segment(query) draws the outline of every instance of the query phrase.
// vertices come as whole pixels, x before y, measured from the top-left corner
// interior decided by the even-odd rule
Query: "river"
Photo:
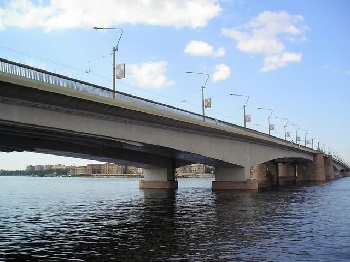
[[[350,178],[344,178],[319,185],[302,186],[262,191],[229,191],[211,192],[211,179],[179,179],[179,189],[175,191],[157,190],[138,190],[138,179],[116,178],[80,178],[58,177],[50,178],[28,177],[0,177],[0,261],[350,261]]]

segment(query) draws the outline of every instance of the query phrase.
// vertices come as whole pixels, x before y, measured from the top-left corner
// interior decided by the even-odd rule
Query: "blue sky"
[[[271,0],[250,1],[246,0],[183,0],[151,1],[131,0],[127,1],[109,0],[100,1],[88,0],[5,0],[0,2],[0,53],[3,58],[30,65],[108,87],[112,87],[112,47],[116,45],[121,29],[97,31],[91,27],[120,27],[123,31],[117,54],[117,63],[126,63],[126,79],[117,79],[116,88],[121,91],[201,113],[201,87],[207,79],[205,75],[184,73],[190,71],[209,74],[210,78],[204,91],[205,97],[212,99],[212,108],[205,111],[207,115],[243,126],[243,105],[247,99],[242,96],[229,96],[230,92],[248,96],[247,112],[252,120],[246,127],[268,133],[268,117],[272,109],[271,122],[276,125],[271,134],[278,137],[284,137],[284,118],[288,119],[287,131],[291,133],[290,139],[295,140],[296,124],[303,142],[307,130],[307,141],[312,138],[327,150],[337,154],[346,160],[350,160],[349,120],[350,106],[350,15],[350,2],[346,0],[288,0],[281,1]],[[0,169],[23,169],[30,164],[84,164],[92,161],[86,161],[27,153],[0,153]]]

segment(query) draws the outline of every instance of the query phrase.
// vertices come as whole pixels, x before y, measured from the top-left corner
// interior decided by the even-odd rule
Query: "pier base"
[[[350,177],[350,172],[342,170],[341,172],[340,170],[340,176],[343,177]]]
[[[342,175],[340,171],[335,171],[334,169],[334,178],[337,179],[342,177]]]
[[[215,190],[257,190],[258,188],[258,184],[257,180],[249,179],[243,182],[227,181],[213,181],[212,184],[212,189]]]
[[[335,176],[333,166],[333,162],[332,157],[324,157],[325,174],[325,179],[327,180],[331,180],[335,179]]]
[[[139,188],[142,189],[177,189],[178,187],[178,181],[150,181],[140,180],[139,183]]]
[[[297,180],[298,182],[317,181],[325,181],[326,179],[325,163],[324,159],[324,155],[321,153],[315,153],[313,156],[313,162],[306,164],[308,163],[301,163],[297,164]]]
[[[151,168],[145,168],[144,171],[144,179],[139,181],[139,188],[142,189],[177,189],[178,187],[178,181],[175,180],[175,172],[173,168],[172,167],[166,168],[162,168],[155,167]]]
[[[297,177],[296,176],[296,168],[295,164],[292,164],[278,163],[279,175],[279,186],[286,186],[295,185]]]
[[[272,160],[268,162],[252,166],[250,169],[250,177],[256,180],[258,184],[258,188],[269,188],[278,186],[278,170],[276,165]]]
[[[212,182],[212,189],[215,190],[258,190],[258,180],[249,178],[250,176],[250,172],[249,168],[239,167],[230,167],[228,168],[225,167],[221,168],[215,168],[215,181]]]

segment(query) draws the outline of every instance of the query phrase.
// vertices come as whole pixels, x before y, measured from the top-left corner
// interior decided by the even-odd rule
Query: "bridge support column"
[[[212,189],[215,190],[257,190],[258,188],[258,184],[257,180],[250,178],[250,171],[248,168],[238,167],[234,167],[230,168],[215,168],[215,181],[212,182]]]
[[[268,164],[265,163],[261,164],[255,165],[250,168],[250,174],[253,179],[257,180],[258,184],[258,188],[265,188],[270,187],[270,181],[268,177],[268,170],[267,165]]]
[[[325,176],[326,180],[333,180],[335,178],[333,165],[333,161],[332,157],[324,157],[325,172]]]
[[[326,179],[324,156],[322,153],[315,153],[313,156],[313,162],[308,164],[304,163],[301,163],[297,164],[297,181],[325,181]]]
[[[342,177],[342,173],[340,171],[336,170],[334,170],[334,178],[337,179]]]
[[[343,177],[350,177],[350,172],[347,170],[341,170],[340,172],[340,176]]]
[[[292,185],[296,183],[296,166],[293,164],[278,163],[279,182],[279,186],[285,186]]]
[[[253,179],[257,180],[258,186],[258,188],[266,188],[278,186],[279,182],[278,177],[278,172],[277,165],[272,161],[252,166],[250,170],[251,176]]]
[[[178,187],[178,181],[175,180],[175,170],[172,168],[144,168],[144,179],[139,181],[139,188],[142,189],[177,189]]]

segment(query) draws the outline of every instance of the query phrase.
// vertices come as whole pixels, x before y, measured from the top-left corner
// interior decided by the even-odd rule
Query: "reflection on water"
[[[10,177],[0,177],[0,260],[45,261],[65,260],[70,261],[271,261],[344,261],[350,260],[350,178],[345,178],[319,186],[307,186],[269,191],[222,191],[212,192],[210,188],[211,181],[206,179],[187,179],[179,180],[179,190],[138,190],[138,179],[42,178]]]

